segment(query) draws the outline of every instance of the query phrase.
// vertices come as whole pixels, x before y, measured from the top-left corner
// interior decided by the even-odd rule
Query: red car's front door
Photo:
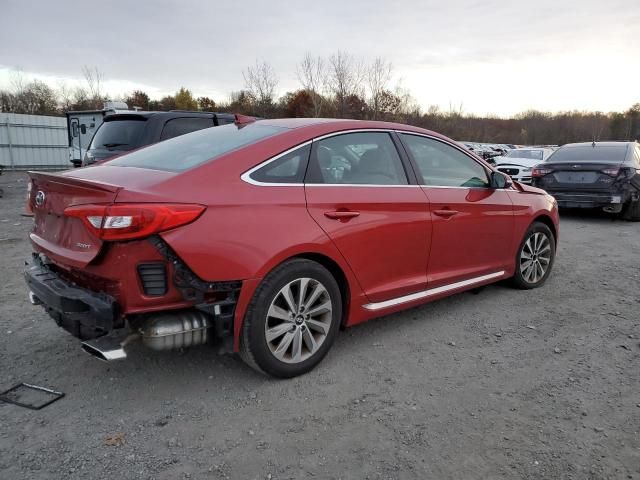
[[[424,193],[418,185],[410,185],[405,168],[389,132],[357,132],[337,135],[315,141],[310,158],[305,185],[308,212],[333,241],[351,268],[370,301],[378,302],[425,290],[427,281],[426,272],[431,232],[428,202]]]
[[[513,204],[506,190],[490,188],[488,170],[479,162],[456,147],[435,139],[418,135],[400,134],[401,138],[418,169],[418,175],[422,177],[423,188],[429,200],[433,231],[428,270],[429,288],[436,288],[440,286],[491,275],[499,276],[513,263],[512,248],[514,225]]]

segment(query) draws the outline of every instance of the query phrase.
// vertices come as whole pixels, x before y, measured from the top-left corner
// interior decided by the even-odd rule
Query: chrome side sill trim
[[[365,304],[364,308],[368,310],[374,311],[383,309],[435,295],[489,280],[503,276],[506,272],[504,271],[497,272],[469,279],[416,293],[381,302],[375,303]]]

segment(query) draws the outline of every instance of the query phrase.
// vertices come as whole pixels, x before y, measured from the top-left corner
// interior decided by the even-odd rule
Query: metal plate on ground
[[[39,410],[65,396],[64,393],[55,391],[51,389],[25,383],[21,383],[1,393],[0,394],[0,401],[17,405],[26,408],[34,410]]]

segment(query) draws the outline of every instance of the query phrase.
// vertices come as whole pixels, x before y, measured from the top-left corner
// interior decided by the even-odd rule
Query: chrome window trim
[[[313,142],[315,142],[338,135],[354,133],[391,133],[397,130],[386,128],[367,128],[365,129],[354,129],[338,131],[329,133],[313,139]]]
[[[471,153],[456,143],[452,143],[442,138],[427,134],[417,132],[401,130],[394,130],[395,133],[399,134],[406,134],[419,136],[431,139],[443,143],[452,147],[458,150],[477,163],[484,168],[488,167],[474,156],[469,154]]]
[[[437,186],[426,185],[422,184],[415,185],[411,184],[401,185],[354,184],[314,184],[301,182],[297,183],[285,183],[263,182],[258,181],[251,178],[251,174],[274,161],[296,150],[326,138],[344,134],[366,132],[380,132],[415,135],[441,142],[458,150],[477,163],[481,166],[486,169],[486,165],[484,165],[466,151],[460,146],[435,136],[407,130],[390,129],[380,128],[368,128],[366,129],[352,129],[333,132],[314,138],[289,149],[271,158],[266,160],[242,174],[240,178],[247,183],[256,186],[283,187],[353,187],[376,188],[436,188],[440,189],[444,188],[455,189],[486,189],[491,187]],[[512,190],[512,188],[502,188],[497,190]]]
[[[259,186],[286,187],[302,186],[307,187],[356,187],[379,188],[393,188],[420,187],[420,185],[403,184],[395,185],[359,184],[314,184],[301,182],[299,183],[284,183],[262,182],[252,179],[251,174],[274,161],[295,150],[324,139],[339,135],[353,133],[369,133],[373,132],[380,133],[392,133],[398,130],[379,128],[368,128],[366,129],[352,129],[333,132],[314,138],[287,150],[257,165],[240,176],[241,180],[252,185]]]
[[[313,187],[356,187],[379,188],[420,188],[422,185],[413,185],[409,184],[399,185],[391,185],[383,184],[385,185],[371,184],[304,184],[304,188]]]
[[[473,186],[475,187],[459,186],[450,186],[430,185],[418,185],[424,188],[433,189],[453,189],[476,190],[507,190],[504,188],[479,187]]]
[[[284,156],[300,148],[304,148],[306,146],[311,144],[314,140],[309,140],[305,142],[297,145],[267,160],[266,160],[242,174],[240,178],[245,182],[257,186],[277,186],[281,187],[304,186],[304,182],[296,183],[286,183],[264,182],[257,181],[251,178],[251,174]]]
[[[422,137],[437,141],[454,148],[462,153],[480,166],[486,171],[488,166],[480,161],[459,145],[452,143],[441,138],[426,134],[410,131],[394,130],[398,135],[403,134],[413,135]],[[458,188],[491,189],[491,186],[481,187],[472,187],[450,186],[441,186],[437,185],[433,186],[424,184],[420,186],[431,188]],[[489,166],[489,172],[498,171],[493,169]],[[500,189],[496,188],[492,190],[507,190],[504,188]],[[490,176],[488,172],[486,176]],[[504,172],[498,172],[502,174]]]
[[[501,271],[477,277],[430,289],[381,302],[365,304],[363,307],[367,310],[376,311],[410,302],[443,293],[460,288],[472,285],[503,276],[506,271]]]

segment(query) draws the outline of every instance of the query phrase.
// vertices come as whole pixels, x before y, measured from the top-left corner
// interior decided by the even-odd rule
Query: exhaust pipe
[[[165,350],[178,349],[210,343],[212,323],[210,317],[206,313],[192,309],[150,315],[138,329],[139,333],[133,333],[123,339],[123,335],[111,334],[83,342],[81,346],[83,350],[101,360],[107,362],[126,358],[125,346],[135,340],[141,337],[143,345],[154,350]]]
[[[30,291],[28,296],[29,298],[30,303],[33,305],[41,305],[42,303],[42,301],[35,295],[33,291]]]
[[[123,359],[127,357],[124,347],[133,340],[139,336],[134,334],[125,338],[109,335],[107,335],[83,342],[81,346],[84,351],[97,358],[106,362]]]

